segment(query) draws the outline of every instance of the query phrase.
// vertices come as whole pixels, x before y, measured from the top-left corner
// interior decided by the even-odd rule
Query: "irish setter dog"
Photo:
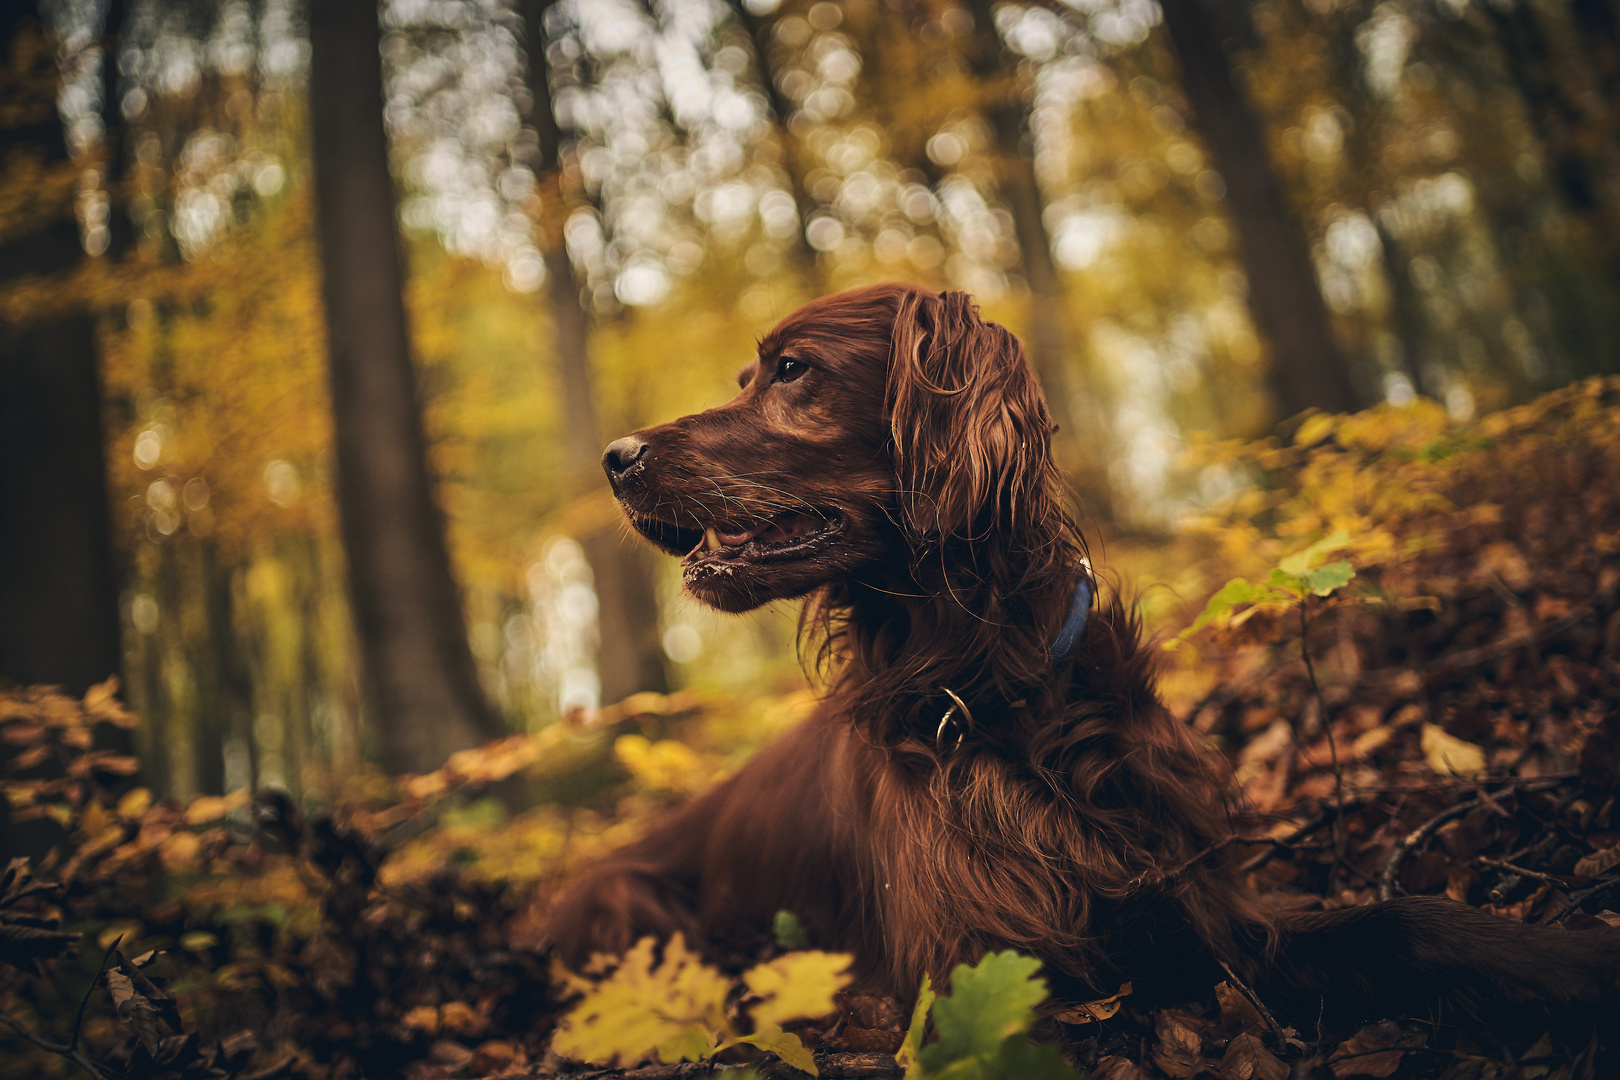
[[[1502,1001],[1574,1002],[1611,994],[1620,971],[1620,934],[1517,925],[1443,898],[1421,897],[1332,912],[1284,915],[1269,911],[1215,844],[1229,832],[1230,783],[1222,761],[1162,706],[1132,612],[1116,599],[1092,611],[1091,567],[1050,451],[1051,418],[1018,339],[980,316],[967,294],[884,284],[808,303],[769,332],[740,377],[741,391],[729,404],[617,439],[603,462],[628,519],[647,540],[681,559],[687,591],[727,613],[806,596],[805,624],[830,662],[831,686],[813,716],[717,788],[674,812],[645,838],[610,856],[553,907],[547,938],[576,969],[594,952],[620,953],[645,934],[715,943],[765,925],[780,908],[798,913],[815,945],[852,952],[864,985],[908,1000],[926,972],[939,984],[956,963],[1009,947],[1040,958],[1058,999],[1094,1001],[1133,981],[1138,999],[1194,997],[1233,971],[1275,1009],[1314,1024],[1323,1008],[1351,1020],[1358,1009],[1421,1015],[1439,1001],[1474,1010]]]

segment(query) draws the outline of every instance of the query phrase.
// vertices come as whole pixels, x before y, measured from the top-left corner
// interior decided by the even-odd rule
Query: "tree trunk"
[[[317,210],[330,360],[340,518],[355,624],[385,764],[393,770],[421,772],[439,767],[449,753],[497,735],[499,728],[479,684],[445,544],[443,514],[434,502],[403,298],[404,276],[383,124],[377,0],[324,0],[310,7],[312,134]]]
[[[134,227],[128,204],[127,177],[130,154],[128,126],[123,115],[118,58],[129,15],[130,0],[109,0],[102,39],[103,58],[102,67],[103,174],[102,185],[109,197],[107,256],[111,259],[120,259],[133,248],[135,241]]]
[[[1522,3],[1490,4],[1479,7],[1496,30],[1510,75],[1525,104],[1532,131],[1550,159],[1554,184],[1568,210],[1577,215],[1589,215],[1601,209],[1601,181],[1583,149],[1583,128],[1594,121],[1563,87],[1559,70],[1560,60],[1534,12]]]
[[[1217,29],[1203,0],[1162,0],[1164,22],[1182,70],[1183,84],[1197,125],[1227,187],[1227,199],[1238,235],[1249,286],[1248,304],[1259,331],[1271,347],[1271,387],[1283,416],[1291,416],[1313,406],[1330,411],[1350,411],[1361,404],[1345,359],[1331,337],[1328,316],[1305,240],[1287,205],[1264,140],[1259,118],[1236,82]]]
[[[1495,31],[1510,76],[1525,106],[1530,128],[1548,159],[1553,187],[1596,256],[1603,275],[1611,284],[1620,280],[1620,207],[1614,197],[1613,172],[1616,105],[1612,95],[1620,80],[1620,32],[1613,7],[1604,0],[1575,0],[1570,9],[1579,32],[1585,63],[1570,63],[1574,58],[1558,50],[1535,10],[1522,1],[1479,5]],[[1604,370],[1600,363],[1588,370]]]
[[[1372,219],[1381,247],[1386,278],[1390,292],[1390,324],[1399,345],[1401,367],[1417,393],[1433,398],[1438,397],[1443,387],[1429,377],[1438,365],[1429,361],[1430,353],[1427,325],[1420,296],[1412,280],[1409,257],[1405,247],[1375,213]]]
[[[1596,92],[1596,103],[1600,108],[1608,137],[1612,139],[1620,110],[1620,14],[1612,0],[1571,0],[1571,9],[1588,62],[1591,83]]]
[[[974,29],[969,45],[969,62],[981,91],[993,95],[982,111],[995,139],[998,196],[1010,213],[1020,254],[1020,266],[1028,290],[1023,340],[1058,428],[1052,441],[1055,456],[1090,514],[1105,519],[1112,518],[1112,500],[1105,467],[1108,448],[1101,428],[1103,414],[1082,369],[1069,365],[1064,290],[1052,255],[1051,238],[1044,219],[1045,201],[1035,168],[1033,137],[1029,129],[1030,104],[1021,89],[1017,59],[1007,51],[994,24],[992,0],[971,0]]]
[[[80,310],[23,325],[0,324],[0,492],[0,677],[22,683],[55,683],[74,695],[120,671],[121,661],[116,578],[103,450],[100,383],[94,321],[91,313]],[[7,101],[10,125],[0,129],[0,161],[13,154],[31,155],[52,168],[67,168],[68,154],[55,103],[55,48],[46,43],[37,4],[9,7],[0,29],[0,62],[15,63],[26,49],[35,49],[30,84],[45,88],[36,96]],[[30,208],[39,226],[0,245],[0,282],[27,275],[46,276],[68,272],[79,264],[83,253],[69,195],[61,203]]]
[[[790,123],[794,114],[793,102],[782,89],[771,54],[774,20],[754,14],[742,0],[726,0],[733,16],[748,33],[753,48],[756,70],[772,116],[782,155],[781,164],[798,212],[798,229],[790,246],[790,258],[815,294],[826,291],[825,271],[804,233],[817,204],[809,192],[803,165],[801,140]]]
[[[197,705],[192,723],[191,740],[195,789],[199,794],[225,793],[224,752],[226,733],[250,724],[253,703],[250,685],[237,634],[230,569],[220,563],[213,542],[201,541],[170,552],[169,559],[188,558],[190,604],[201,614],[206,635],[186,643],[196,687]]]
[[[562,157],[562,136],[553,112],[543,17],[553,0],[522,0],[519,11],[524,21],[528,84],[532,102],[529,122],[539,137],[534,169],[540,189],[541,207],[539,246],[547,270],[546,291],[553,328],[553,346],[562,399],[570,495],[578,496],[604,483],[600,463],[604,443],[595,405],[589,359],[590,318],[582,300],[582,291],[566,248],[564,228],[569,210],[583,200]],[[597,530],[581,540],[592,571],[598,603],[599,644],[597,666],[602,702],[616,702],[640,690],[667,691],[669,684],[658,627],[659,613],[649,553],[614,524]]]

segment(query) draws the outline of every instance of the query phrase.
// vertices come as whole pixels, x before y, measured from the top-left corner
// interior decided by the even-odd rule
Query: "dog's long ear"
[[[920,542],[985,535],[1010,526],[1044,497],[1049,480],[1051,420],[1020,341],[1002,326],[983,321],[968,294],[910,292],[902,298],[894,321],[886,398],[903,526]]]

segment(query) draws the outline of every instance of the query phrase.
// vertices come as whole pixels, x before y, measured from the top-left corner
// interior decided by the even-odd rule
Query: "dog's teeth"
[[[719,550],[722,546],[718,537],[717,528],[710,526],[705,531],[705,538],[708,550],[713,551]]]

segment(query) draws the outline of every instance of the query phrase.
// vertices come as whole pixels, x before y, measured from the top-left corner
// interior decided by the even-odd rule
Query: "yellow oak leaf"
[[[762,1027],[751,1035],[742,1037],[738,1040],[775,1054],[791,1067],[813,1076],[819,1076],[819,1071],[812,1054],[805,1047],[797,1035],[783,1031],[779,1026],[771,1025]]]
[[[805,951],[789,953],[752,969],[743,976],[744,982],[753,993],[764,999],[752,1007],[751,1016],[758,1027],[778,1026],[787,1021],[824,1016],[834,1011],[834,995],[852,980],[847,971],[852,959],[848,954]]]
[[[633,1063],[656,1054],[661,1061],[699,1060],[712,1052],[720,1033],[727,1030],[724,1013],[728,982],[718,971],[703,964],[678,933],[665,946],[662,962],[654,966],[655,939],[649,937],[639,940],[612,974],[586,990],[583,999],[563,1020],[553,1040],[553,1048],[561,1055],[581,1061]]]

